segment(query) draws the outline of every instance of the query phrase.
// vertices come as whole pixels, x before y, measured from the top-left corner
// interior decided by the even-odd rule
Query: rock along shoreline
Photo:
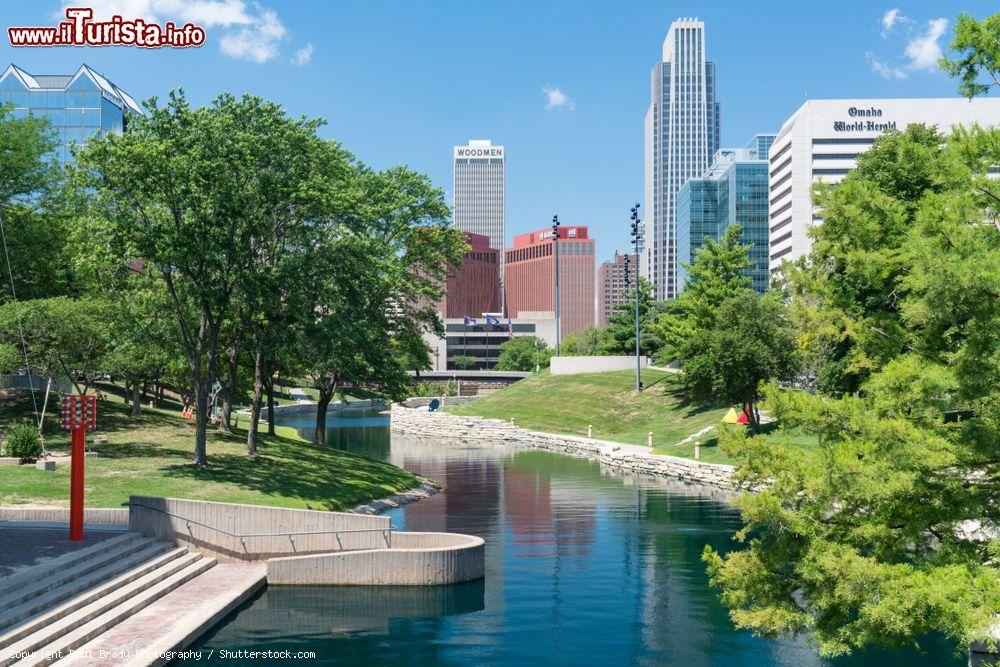
[[[500,443],[535,449],[542,449],[596,460],[608,467],[634,473],[665,477],[694,484],[711,486],[731,491],[734,466],[710,463],[667,455],[651,454],[649,447],[587,438],[526,430],[501,420],[472,416],[460,416],[442,412],[430,412],[425,408],[408,408],[399,404],[392,404],[390,412],[392,431],[414,437],[456,441],[465,444]]]

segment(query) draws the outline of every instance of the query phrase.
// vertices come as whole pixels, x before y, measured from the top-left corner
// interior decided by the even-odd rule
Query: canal
[[[520,451],[499,446],[460,446],[389,436],[388,419],[374,414],[350,413],[329,418],[331,446],[391,462],[444,485],[441,493],[388,514],[400,530],[460,532],[482,536],[487,541],[485,581],[457,586],[429,588],[271,587],[245,605],[194,647],[215,651],[210,659],[204,652],[200,663],[233,664],[219,650],[315,652],[314,664],[399,665],[487,664],[749,666],[859,665],[863,666],[964,665],[966,660],[943,642],[926,642],[923,651],[872,652],[832,661],[820,660],[806,640],[764,640],[734,629],[708,582],[700,556],[706,543],[723,550],[733,547],[730,537],[739,526],[739,516],[719,492],[689,487],[670,480],[619,475],[587,460],[544,452]],[[311,438],[309,418],[285,421]]]

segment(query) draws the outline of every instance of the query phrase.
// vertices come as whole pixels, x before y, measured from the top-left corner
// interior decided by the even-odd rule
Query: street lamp
[[[636,366],[636,392],[642,391],[640,352],[640,324],[639,320],[640,300],[639,267],[639,246],[642,236],[641,222],[638,215],[638,210],[641,204],[637,203],[631,209],[631,238],[633,245],[636,259],[635,304],[635,344]],[[626,256],[626,272],[628,266]]]
[[[560,329],[559,296],[559,261],[558,232],[560,224],[558,219],[558,215],[554,215],[552,221],[553,242],[554,264],[554,282],[555,286],[554,299],[556,327],[556,356],[560,356],[560,344],[561,340]]]

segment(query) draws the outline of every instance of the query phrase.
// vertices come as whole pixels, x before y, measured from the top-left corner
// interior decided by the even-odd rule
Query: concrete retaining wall
[[[0,507],[0,521],[17,521],[69,523],[69,508],[34,508]],[[84,510],[84,524],[119,525],[129,525],[129,511],[125,508],[93,508]]]
[[[503,443],[548,450],[595,459],[612,468],[645,474],[661,475],[694,483],[714,486],[728,489],[734,468],[728,465],[707,463],[679,457],[650,454],[648,448],[607,441],[526,430],[501,420],[462,416],[439,412],[430,413],[425,409],[409,409],[394,403],[391,410],[391,430],[417,437],[454,440],[469,444]]]
[[[359,410],[366,410],[376,407],[385,407],[385,402],[381,400],[366,399],[348,402],[333,402],[328,407],[328,416],[333,416],[342,411]],[[315,414],[316,408],[316,402],[275,405],[275,416],[292,416],[306,414]],[[261,419],[265,421],[268,417],[268,409],[265,405],[261,410]],[[240,411],[240,415],[250,415],[249,410]]]
[[[191,500],[138,496],[131,496],[129,528],[146,536],[177,543],[226,560],[255,561],[276,557],[352,549],[373,549],[385,547],[390,524],[388,517],[348,513],[302,510]],[[244,535],[242,539],[232,535]],[[296,533],[291,535],[274,533]]]
[[[405,399],[403,403],[406,407],[413,408],[426,407],[434,400],[439,400],[442,406],[446,406],[461,405],[476,400],[481,397],[478,395],[474,396],[450,396],[428,397],[413,397]]]
[[[401,532],[392,534],[391,548],[270,559],[267,564],[269,585],[397,585],[420,586],[453,584],[484,578],[484,540],[480,537],[448,533],[415,533]]]
[[[552,376],[628,370],[636,370],[636,356],[560,356],[550,359],[550,368]],[[644,356],[639,358],[641,367],[646,368],[648,364],[648,358]]]

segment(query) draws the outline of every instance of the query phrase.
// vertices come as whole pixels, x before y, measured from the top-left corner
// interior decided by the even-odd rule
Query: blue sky
[[[590,225],[601,260],[626,245],[628,208],[643,197],[642,124],[649,97],[649,70],[657,60],[668,24],[679,16],[697,16],[706,22],[708,55],[717,62],[723,145],[741,145],[755,132],[774,131],[806,98],[955,96],[955,83],[931,66],[937,49],[947,46],[956,14],[963,11],[980,18],[997,11],[995,2],[964,0],[960,3],[841,0],[837,2],[653,2],[386,0],[275,1],[269,0],[97,0],[72,4],[163,21],[194,19],[208,29],[206,45],[195,49],[86,48],[15,49],[2,39],[0,62],[13,62],[33,73],[69,73],[85,61],[140,100],[182,86],[195,103],[208,103],[218,92],[250,92],[279,101],[292,113],[326,118],[325,135],[340,140],[364,162],[381,169],[400,162],[427,174],[451,197],[451,147],[472,138],[488,138],[507,147],[507,236],[545,226],[555,212],[565,224]],[[5,25],[55,25],[64,5],[59,0],[3,1]]]

